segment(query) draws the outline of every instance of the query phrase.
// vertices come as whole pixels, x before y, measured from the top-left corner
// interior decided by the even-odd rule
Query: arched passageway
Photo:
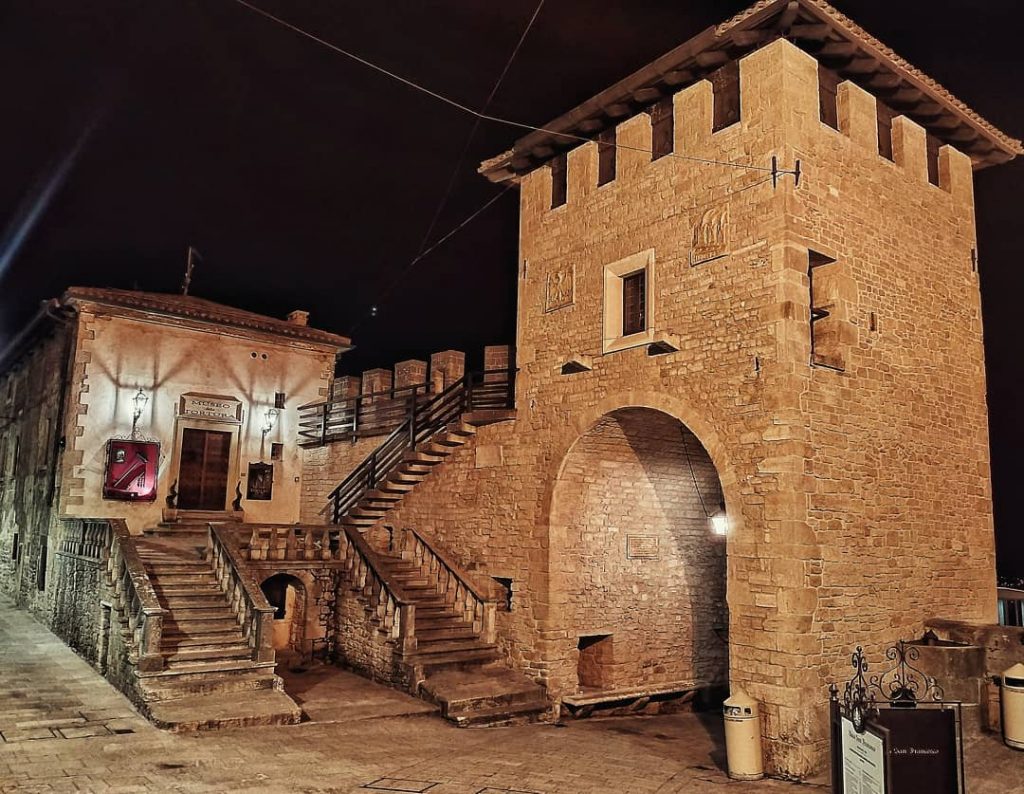
[[[301,580],[291,574],[279,573],[268,578],[262,583],[261,588],[267,600],[275,609],[273,628],[273,647],[278,651],[293,651],[300,654],[304,653],[307,591]]]
[[[697,437],[674,417],[650,408],[624,408],[605,415],[576,441],[563,462],[553,493],[550,532],[550,604],[555,626],[566,633],[566,659],[553,682],[560,691],[613,690],[688,682],[724,685],[728,679],[728,616],[726,602],[726,545],[722,489],[715,466]]]

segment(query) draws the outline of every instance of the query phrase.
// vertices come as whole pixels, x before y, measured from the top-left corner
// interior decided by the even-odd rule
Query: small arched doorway
[[[618,408],[602,417],[576,440],[563,461],[552,495],[549,554],[552,618],[568,639],[558,681],[552,681],[555,690],[589,692],[651,687],[720,686],[728,682],[728,611],[726,601],[726,566],[725,509],[719,474],[703,445],[680,420],[652,408]]]
[[[275,609],[273,625],[273,648],[279,652],[294,652],[302,655],[305,642],[306,589],[301,580],[291,574],[279,573],[268,578],[262,583],[261,588],[267,600]]]

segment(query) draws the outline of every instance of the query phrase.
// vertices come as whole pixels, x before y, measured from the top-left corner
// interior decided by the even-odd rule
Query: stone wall
[[[302,491],[299,522],[305,524],[325,524],[330,522],[328,496],[381,442],[387,436],[368,436],[346,441],[339,441],[323,446],[302,447]]]
[[[378,630],[363,602],[350,587],[343,585],[339,587],[336,605],[337,632],[335,640],[335,653],[338,662],[374,680],[402,688],[408,688],[409,684],[395,653],[396,641],[383,632]]]
[[[112,594],[106,584],[106,568],[102,559],[61,550],[58,537],[50,572],[50,596],[51,600],[49,625],[53,632],[80,655],[96,667],[100,664],[102,600],[111,598]],[[110,543],[108,538],[104,548]]]
[[[59,467],[66,433],[62,422],[63,378],[68,366],[68,346],[74,333],[74,325],[54,320],[29,349],[0,376],[0,588],[45,621],[51,614],[46,584],[53,579],[53,544],[50,532],[54,505],[58,500],[62,484]]]
[[[650,410],[628,409],[608,415],[580,438],[567,457],[554,494],[551,524],[552,593],[563,602],[561,624],[567,634],[564,679],[571,681],[578,637],[609,634],[613,641],[601,677],[606,689],[631,688],[682,682],[726,683],[727,679],[727,634],[725,538],[712,536],[708,514],[718,510],[722,497],[715,468],[695,437],[673,418]]]

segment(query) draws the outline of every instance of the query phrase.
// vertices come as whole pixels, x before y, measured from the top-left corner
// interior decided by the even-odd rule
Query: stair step
[[[188,634],[179,632],[169,633],[165,632],[161,639],[161,649],[181,649],[186,647],[232,645],[244,642],[244,637],[239,626],[235,631],[218,631],[201,634]]]
[[[216,577],[211,573],[196,575],[175,574],[165,575],[158,574],[154,577],[160,586],[183,585],[187,585],[213,587],[219,586]]]
[[[207,608],[227,608],[227,603],[224,594],[219,593],[215,595],[201,596],[190,594],[178,594],[170,595],[158,592],[158,598],[163,606],[173,612],[182,609]]]
[[[440,616],[428,617],[423,617],[417,609],[416,621],[417,633],[421,630],[432,630],[444,628],[458,628],[470,626],[461,616],[453,614],[448,614]]]
[[[254,691],[249,697],[243,699],[226,692],[194,694],[185,697],[146,704],[146,710],[150,719],[158,727],[178,732],[246,726],[295,724],[301,720],[302,710],[283,692],[272,689]]]
[[[218,672],[226,672],[236,670],[250,670],[254,666],[251,657],[204,660],[167,660],[165,672],[184,674],[204,674]],[[270,663],[270,668],[273,669],[274,663]]]
[[[439,670],[477,668],[495,662],[499,656],[495,646],[489,646],[477,650],[446,653],[420,655],[418,652],[410,657],[409,661],[415,665],[422,668],[425,674]]]
[[[400,501],[402,497],[400,493],[382,491],[375,489],[367,492],[364,498],[373,501],[378,501],[392,503]]]
[[[521,703],[504,704],[446,715],[448,719],[460,727],[481,726],[492,726],[504,724],[534,716],[538,716],[546,711],[549,707],[547,701],[542,698]]]
[[[158,596],[176,597],[181,596],[187,596],[201,598],[224,598],[224,594],[219,587],[192,587],[185,585],[177,585],[163,586],[158,582],[154,582],[154,589]]]
[[[423,628],[417,620],[416,636],[420,644],[429,643],[454,641],[459,640],[477,640],[477,634],[471,625],[465,624],[433,628]]]
[[[168,665],[179,662],[206,661],[214,662],[235,659],[252,658],[252,649],[247,645],[237,643],[221,647],[203,646],[180,649],[160,649]]]
[[[495,651],[496,645],[485,643],[474,636],[468,639],[456,640],[419,640],[415,654],[418,658],[426,655],[449,654],[487,650]]]
[[[213,604],[200,603],[196,604],[179,604],[170,609],[173,621],[179,617],[189,620],[235,619],[236,615],[223,599],[219,603]]]
[[[240,627],[237,618],[234,614],[229,618],[210,619],[190,614],[186,617],[175,617],[173,613],[164,617],[163,634],[169,634],[180,633],[192,636],[203,634],[234,630]]]

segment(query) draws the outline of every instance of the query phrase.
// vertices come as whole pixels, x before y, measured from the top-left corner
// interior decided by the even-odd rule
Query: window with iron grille
[[[623,305],[622,312],[623,322],[622,335],[627,336],[646,331],[646,270],[641,270],[622,277],[622,293]]]

